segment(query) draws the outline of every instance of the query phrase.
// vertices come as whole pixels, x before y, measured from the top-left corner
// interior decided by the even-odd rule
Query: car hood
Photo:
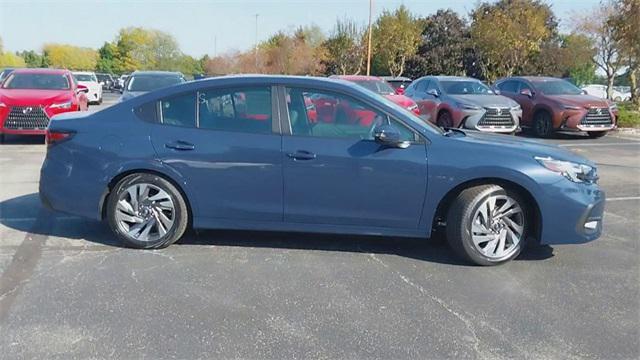
[[[11,89],[13,90],[3,89],[0,93],[0,100],[7,105],[13,105],[17,106],[24,105],[48,105],[60,101],[69,101],[71,97],[71,90],[45,90],[23,89]]]
[[[504,96],[498,95],[472,94],[474,95],[448,95],[448,97],[458,102],[477,106],[482,107],[508,107],[510,108],[519,105],[513,100]]]
[[[595,96],[589,95],[547,95],[548,98],[555,100],[559,103],[587,108],[594,107],[608,107],[609,105],[608,101],[604,99]]]
[[[416,104],[412,99],[404,95],[394,94],[388,94],[383,96],[398,105],[402,106],[403,108],[407,108],[411,106]]]
[[[509,153],[518,153],[522,155],[530,155],[532,158],[536,156],[543,157],[549,157],[560,160],[574,162],[584,164],[591,166],[596,166],[593,162],[572,152],[558,146],[546,144],[540,141],[518,137],[495,134],[473,131],[465,131],[466,136],[460,136],[452,137],[454,140],[481,146],[478,150],[477,154],[481,154],[481,148],[499,148],[507,157]]]

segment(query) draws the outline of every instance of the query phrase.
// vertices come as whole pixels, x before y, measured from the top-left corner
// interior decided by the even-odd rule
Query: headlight
[[[562,107],[567,110],[578,110],[582,109],[581,107],[572,105],[562,104],[561,105]]]
[[[409,106],[408,105],[407,110],[414,112],[412,111],[414,111],[418,109],[418,105],[417,104],[413,104]]]
[[[520,111],[522,110],[520,105],[516,105],[510,108],[512,109],[510,110],[515,111]]]
[[[613,103],[614,104],[609,105],[609,108],[611,112],[619,111],[618,110],[617,104]]]
[[[52,108],[67,109],[71,108],[72,104],[72,103],[70,100],[69,102],[53,104],[48,107]]]
[[[584,164],[580,164],[572,162],[553,159],[549,157],[534,157],[538,162],[547,169],[562,175],[571,181],[578,183],[586,182],[587,183],[595,183],[598,179],[597,173],[595,168]]]
[[[6,107],[6,104],[2,102],[0,102],[0,109],[2,107]]]
[[[467,110],[479,110],[482,109],[478,106],[469,104],[462,103],[458,103],[456,104],[459,108]]]

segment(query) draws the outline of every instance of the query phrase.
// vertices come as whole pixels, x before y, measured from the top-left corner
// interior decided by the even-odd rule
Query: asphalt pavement
[[[46,150],[39,139],[10,138],[0,149],[0,358],[139,358],[364,359],[490,358],[549,359],[586,358],[639,359],[640,259],[640,136],[616,132],[598,140],[568,135],[545,141],[562,146],[596,161],[607,197],[604,235],[597,241],[582,245],[530,247],[514,262],[495,267],[474,267],[460,262],[446,246],[415,239],[226,231],[191,232],[184,241],[165,249],[152,252],[121,248],[104,223],[49,212],[41,207],[37,196],[38,174]],[[111,94],[102,106],[109,106],[117,97]]]

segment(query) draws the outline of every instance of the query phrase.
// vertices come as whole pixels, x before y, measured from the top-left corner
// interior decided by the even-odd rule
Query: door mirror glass
[[[530,89],[526,88],[522,89],[520,91],[521,96],[522,95],[524,95],[530,98],[534,95],[533,94]]]
[[[438,90],[436,89],[427,89],[426,93],[429,95],[436,97],[440,97],[438,96],[440,95]]]
[[[85,94],[89,92],[89,90],[87,86],[78,84],[80,85],[77,85],[77,93],[85,93]]]
[[[400,132],[396,127],[392,125],[385,124],[383,125],[376,126],[373,133],[375,141],[383,145],[391,147],[402,148],[406,148],[410,145],[410,141],[403,141]]]

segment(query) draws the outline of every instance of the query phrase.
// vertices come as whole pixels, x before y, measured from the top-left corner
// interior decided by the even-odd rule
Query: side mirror
[[[500,95],[501,93],[501,91],[500,90],[496,88],[497,89],[492,89],[493,93],[497,95]]]
[[[87,86],[78,84],[80,85],[77,85],[77,93],[85,93],[85,94],[89,92],[89,90]]]
[[[532,98],[533,96],[533,94],[530,89],[526,88],[521,90],[520,89],[520,94],[523,95],[528,96],[526,97]]]
[[[426,92],[427,94],[435,97],[439,97],[439,95],[440,95],[438,90],[434,89],[428,89]]]
[[[588,92],[586,90],[582,89],[581,94],[586,95],[588,95]]]
[[[396,89],[396,94],[399,95],[403,95],[405,94],[405,90],[403,86],[401,86]]]
[[[401,136],[399,130],[393,126],[384,124],[386,125],[380,125],[375,128],[373,134],[375,141],[385,146],[399,148],[403,149],[410,146],[410,142],[401,140]]]

